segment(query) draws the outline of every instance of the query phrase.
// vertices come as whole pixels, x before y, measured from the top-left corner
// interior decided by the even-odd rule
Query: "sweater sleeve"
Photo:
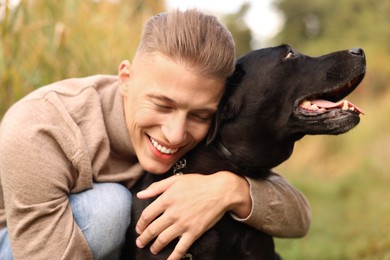
[[[34,100],[11,109],[3,119],[0,134],[0,170],[5,202],[7,223],[12,250],[15,259],[92,259],[92,253],[82,232],[74,222],[68,196],[71,190],[77,190],[76,179],[84,178],[84,182],[88,182],[88,178],[84,177],[86,169],[76,169],[75,164],[82,165],[78,161],[83,160],[74,132],[59,115],[47,118],[48,111],[53,111],[53,107],[43,101],[39,105],[34,106],[34,102],[39,102]],[[68,150],[62,150],[66,146]]]
[[[239,218],[233,214],[232,215],[235,219],[251,226],[275,237],[302,237],[307,234],[310,226],[311,218],[311,210],[309,205],[304,196],[281,176],[273,172],[271,176],[264,180],[247,178],[250,186],[250,193],[252,200],[252,209],[250,215],[244,219]]]

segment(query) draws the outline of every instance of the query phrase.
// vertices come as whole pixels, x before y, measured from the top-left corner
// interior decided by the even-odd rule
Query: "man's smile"
[[[152,144],[157,150],[163,154],[175,154],[178,150],[178,148],[168,148],[160,144],[155,140],[151,137],[149,135],[149,138]]]

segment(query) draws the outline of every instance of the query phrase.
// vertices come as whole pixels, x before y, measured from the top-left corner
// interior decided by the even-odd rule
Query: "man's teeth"
[[[161,145],[156,141],[152,138],[150,136],[150,140],[152,144],[156,149],[162,153],[167,154],[173,154],[177,152],[178,148],[173,149],[165,147]]]

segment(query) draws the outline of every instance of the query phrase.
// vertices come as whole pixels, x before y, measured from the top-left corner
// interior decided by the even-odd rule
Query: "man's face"
[[[125,87],[121,89],[124,99],[124,108],[127,125],[131,140],[140,164],[148,172],[159,174],[164,173],[170,169],[174,163],[195,146],[204,138],[208,131],[224,88],[224,81],[199,76],[196,69],[183,63],[178,63],[163,55],[154,53],[136,57],[131,65],[125,62],[120,65],[119,72],[120,80]]]

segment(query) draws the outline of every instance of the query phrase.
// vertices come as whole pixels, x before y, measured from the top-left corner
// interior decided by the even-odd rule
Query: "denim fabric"
[[[8,232],[7,228],[2,228],[0,231],[0,259],[3,260],[13,260],[10,244],[8,236]]]
[[[94,183],[93,188],[79,193],[70,195],[69,199],[75,221],[82,231],[91,248],[95,259],[118,259],[120,254],[121,248],[125,240],[125,234],[130,223],[131,201],[132,197],[130,191],[122,185],[115,183]],[[9,242],[7,228],[0,229],[0,260],[11,260],[13,259]]]

